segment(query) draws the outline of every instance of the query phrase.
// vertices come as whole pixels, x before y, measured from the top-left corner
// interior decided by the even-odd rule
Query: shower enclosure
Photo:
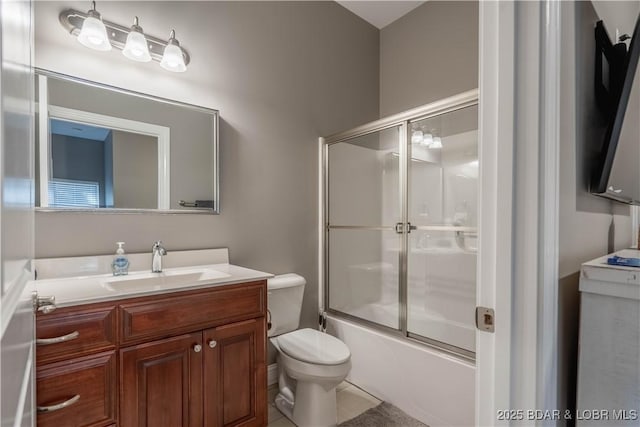
[[[322,139],[323,181],[323,248],[324,310],[334,315],[430,345],[472,359],[475,353],[475,323],[478,186],[477,91],[474,90]]]

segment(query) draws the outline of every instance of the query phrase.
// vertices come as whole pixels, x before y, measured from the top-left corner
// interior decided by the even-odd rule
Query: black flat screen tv
[[[638,16],[628,50],[624,42],[612,43],[602,22],[598,22],[595,29],[596,46],[595,81],[594,87],[597,109],[605,118],[607,126],[598,155],[594,162],[591,176],[590,193],[624,203],[640,205],[640,138],[637,129],[640,117],[633,117],[640,102],[635,97],[640,98],[640,90],[634,86],[634,78],[637,73],[638,62],[640,57],[640,16]],[[629,114],[628,109],[632,97],[633,113]],[[629,127],[623,133],[623,125]],[[635,86],[640,84],[636,81]]]

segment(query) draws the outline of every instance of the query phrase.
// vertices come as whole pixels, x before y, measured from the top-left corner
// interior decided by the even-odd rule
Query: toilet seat
[[[348,347],[340,340],[328,334],[323,333],[313,329],[307,328],[294,331],[277,337],[277,342],[282,352],[290,357],[303,362],[322,365],[338,365],[347,362],[350,358],[350,352]]]

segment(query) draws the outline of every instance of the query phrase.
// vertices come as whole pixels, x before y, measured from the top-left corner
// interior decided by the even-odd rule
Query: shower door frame
[[[409,245],[409,176],[411,142],[408,130],[411,123],[478,105],[478,90],[474,89],[362,125],[352,129],[319,139],[320,163],[321,178],[319,182],[319,202],[320,206],[319,231],[320,249],[319,254],[321,294],[319,301],[321,314],[328,313],[394,336],[422,344],[466,360],[475,361],[475,352],[471,351],[413,333],[408,331],[408,267]],[[330,308],[329,301],[329,250],[328,239],[330,229],[354,229],[387,230],[391,227],[348,226],[331,226],[328,221],[329,217],[329,175],[328,152],[330,146],[394,127],[399,127],[399,165],[401,244],[399,256],[399,275],[398,279],[399,291],[399,330]],[[442,226],[423,226],[418,229],[433,228],[441,229]]]

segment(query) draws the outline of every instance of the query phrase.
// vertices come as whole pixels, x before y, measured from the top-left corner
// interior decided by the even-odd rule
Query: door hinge
[[[495,331],[495,314],[494,309],[483,307],[478,306],[476,309],[476,326],[479,330],[492,333]]]

